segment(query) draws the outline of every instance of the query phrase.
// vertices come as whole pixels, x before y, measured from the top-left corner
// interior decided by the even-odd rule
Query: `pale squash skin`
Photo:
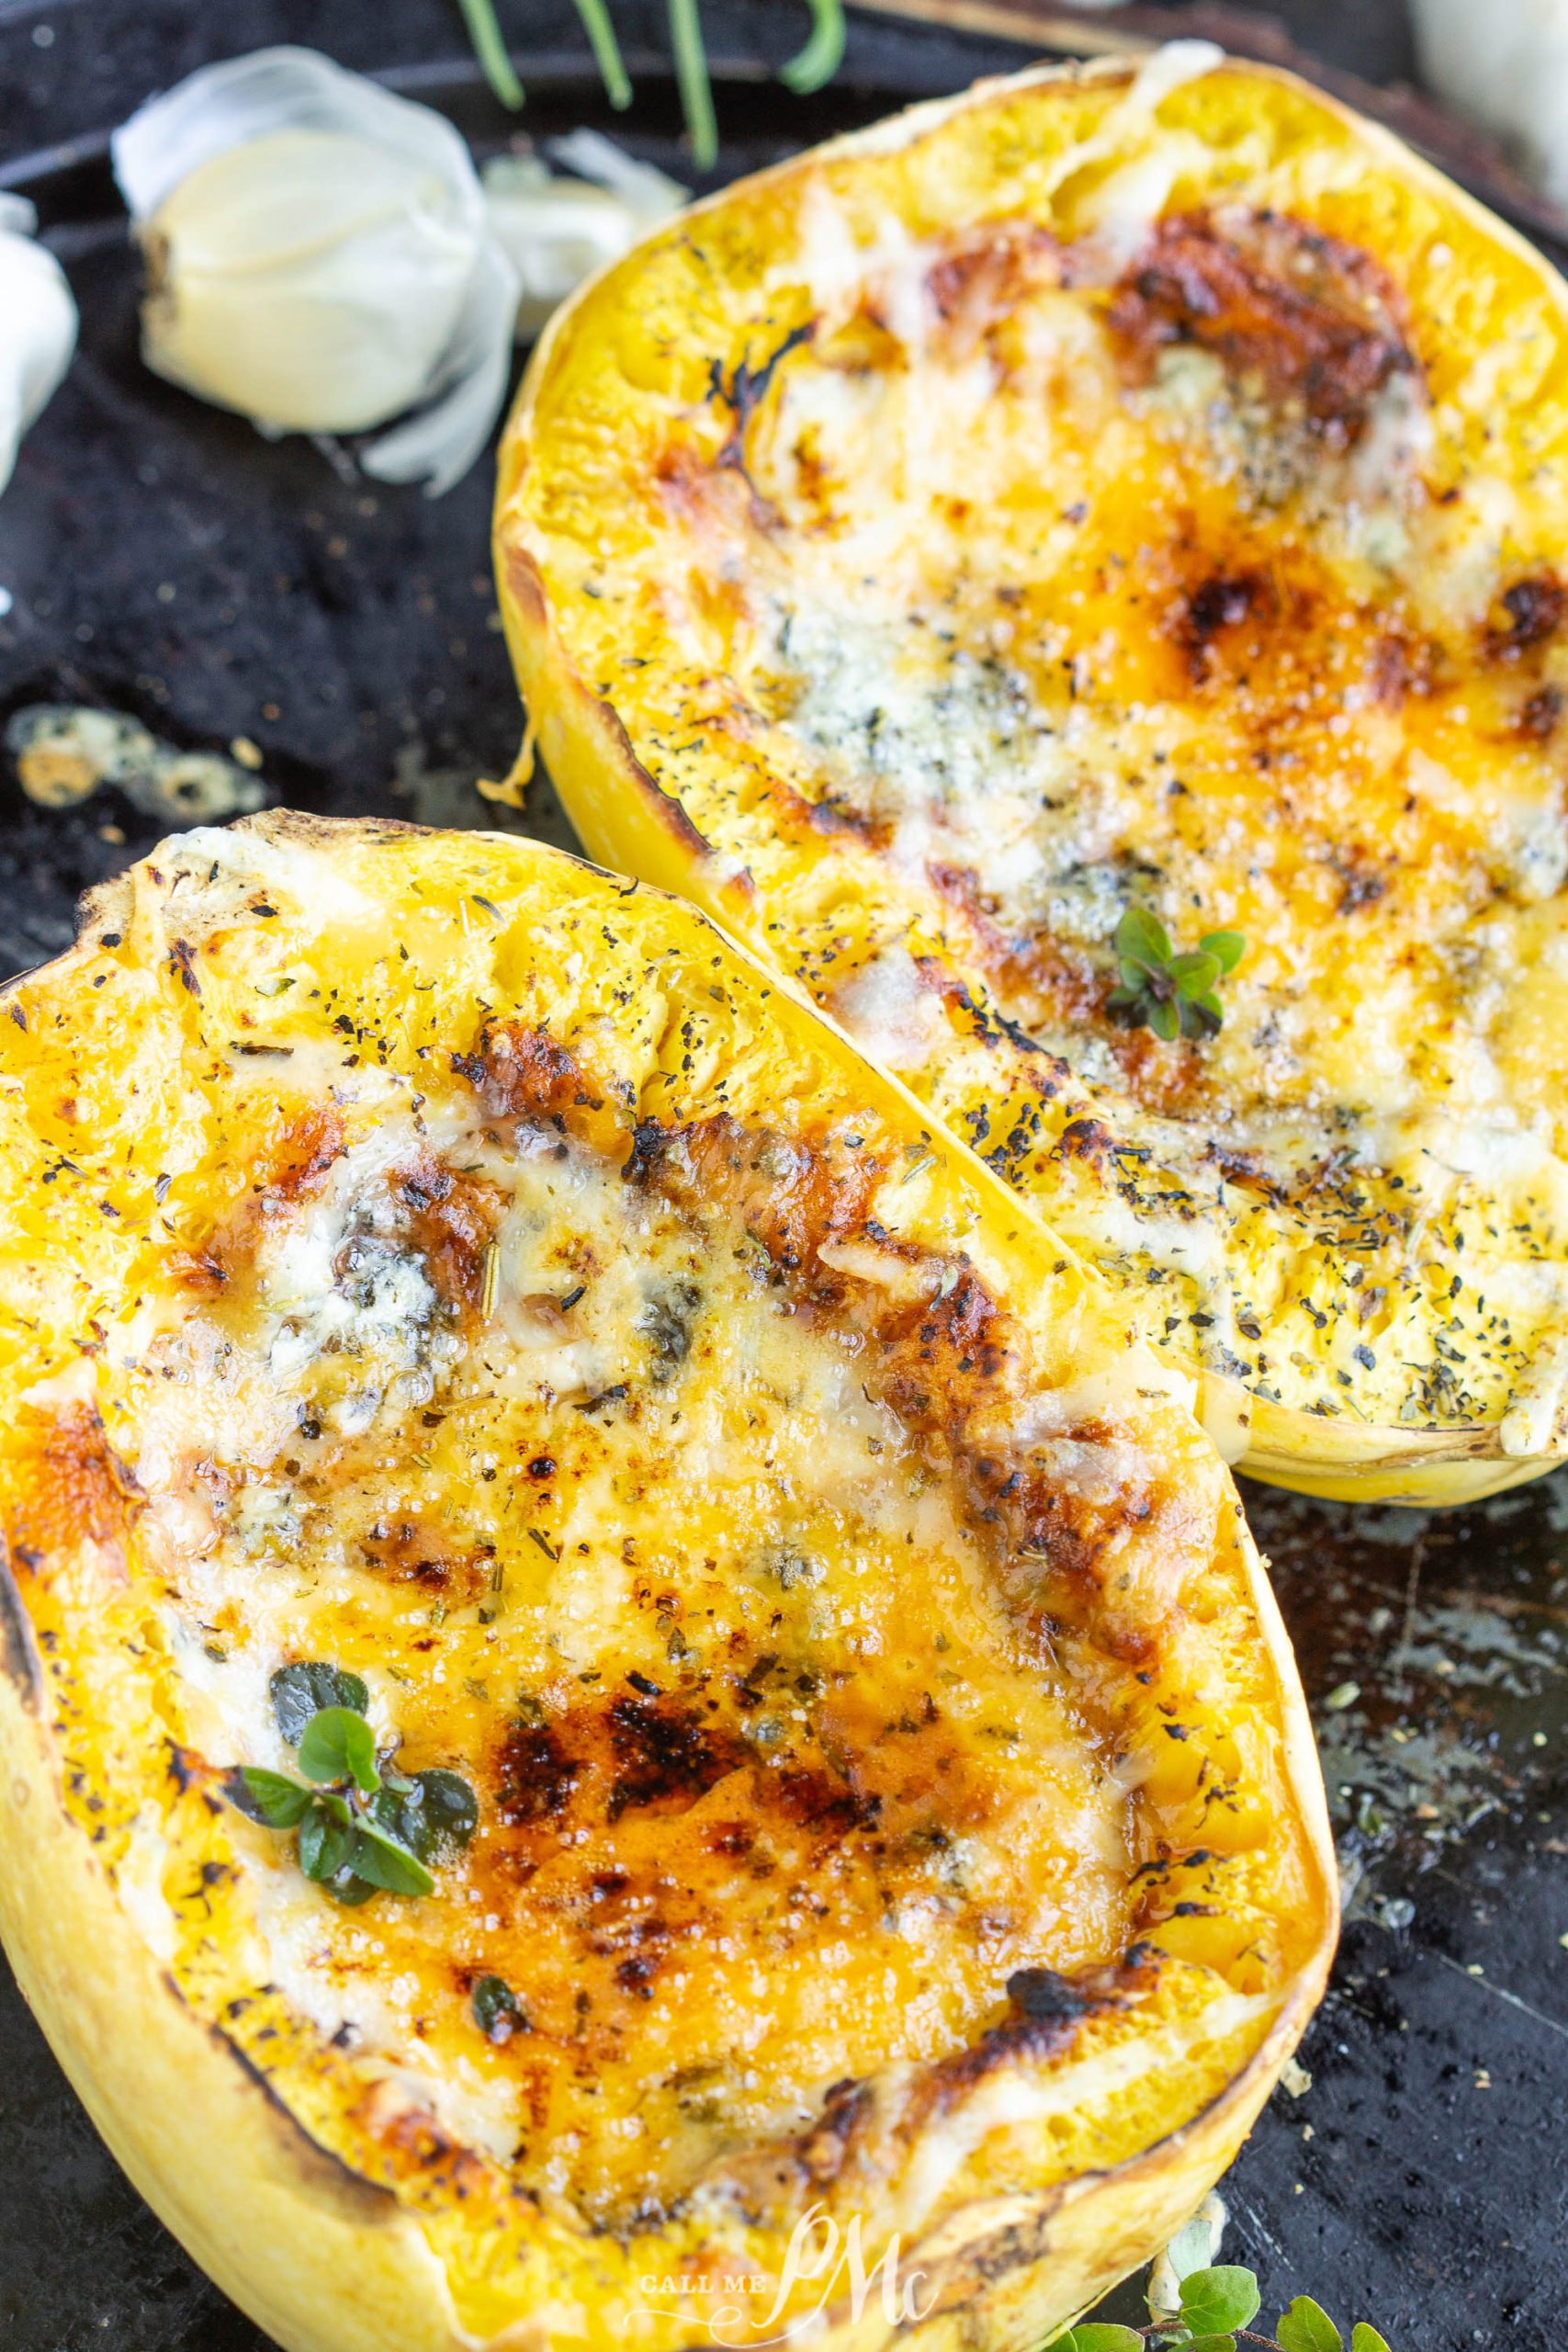
[[[1303,1492],[1413,1504],[1463,1502],[1541,1475],[1568,1451],[1568,1132],[1562,1125],[1563,709],[1568,708],[1568,597],[1557,574],[1568,473],[1568,304],[1543,258],[1385,132],[1285,74],[1233,61],[1183,76],[1155,62],[1043,69],[924,107],[735,186],[653,235],[558,311],[532,361],[502,456],[495,560],[509,638],[537,746],[590,852],[691,897],[801,984],[1123,1291],[1148,1337],[1198,1374],[1214,1440],[1247,1473]],[[1246,933],[1218,1033],[1165,1046],[1110,1006],[1118,910],[1147,902],[1185,950],[1211,927]]]
[[[820,2343],[1035,2345],[1167,2240],[1234,2154],[1322,1993],[1337,1920],[1324,1794],[1294,1663],[1237,1500],[1177,1380],[1135,1342],[1111,1295],[906,1094],[690,908],[517,840],[276,815],[174,840],[88,903],[77,947],[8,992],[0,1035],[6,1247],[1,1255],[0,1634],[0,1934],[41,2024],[120,2162],[196,2257],[290,2352],[430,2352],[761,2341],[761,2315],[725,2324],[722,2267],[773,2280],[806,2211],[862,2220],[868,2268],[891,2245],[926,2316],[911,2328],[836,2286]],[[468,1847],[440,1853],[433,1894],[340,1911],[225,1794],[236,1761],[283,1766],[264,1679],[276,1657],[323,1657],[367,1678],[377,1730],[471,1781],[480,1819]],[[683,1327],[616,1308],[627,1273],[683,1263],[706,1291]],[[532,2021],[504,2043],[477,2027],[468,1988],[499,1967]],[[817,1530],[757,1587],[747,1546]],[[580,1270],[566,1308],[536,1292],[543,1262]],[[664,1941],[615,1906],[657,1886]],[[772,2335],[802,2324],[824,2290],[802,2279]],[[701,2271],[715,2284],[671,2300],[638,2281]],[[626,1218],[620,1252],[590,1248],[601,1213]],[[389,1306],[420,1296],[418,1359]],[[299,1250],[327,1234],[316,1307]],[[694,2059],[710,2087],[659,2106]]]

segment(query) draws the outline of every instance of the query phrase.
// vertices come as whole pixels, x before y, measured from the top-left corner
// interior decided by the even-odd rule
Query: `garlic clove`
[[[357,135],[313,130],[268,133],[201,164],[159,206],[144,233],[151,282],[143,316],[143,356],[156,373],[217,403],[290,430],[353,432],[383,423],[424,395],[453,334],[478,258],[479,243],[441,180],[418,163]]]
[[[112,139],[113,164],[148,258],[149,286],[142,314],[143,356],[153,370],[197,395],[247,415],[264,431],[363,432],[434,401],[437,409],[403,425],[366,457],[392,452],[396,481],[430,473],[432,492],[450,487],[479,452],[505,395],[505,335],[516,298],[514,275],[490,232],[477,175],[464,142],[447,121],[307,50],[281,47],[205,69],[141,108]]]
[[[583,128],[550,143],[551,157],[573,165],[584,177],[554,177],[536,156],[503,156],[489,160],[480,173],[491,229],[515,267],[522,287],[515,331],[520,341],[533,337],[561,301],[593,272],[624,255],[651,226],[673,213],[687,200],[688,191],[659,171],[628,156],[600,134]]]
[[[480,209],[476,175],[465,143],[454,127],[434,110],[400,96],[304,47],[277,46],[201,69],[176,86],[145,103],[111,138],[111,157],[117,180],[138,228],[202,163],[279,129],[351,133],[422,164],[451,187],[477,229]]]
[[[51,254],[34,241],[37,215],[28,199],[0,194],[0,492],[10,481],[20,438],[42,409],[65,374],[75,347],[79,316],[64,274]]]

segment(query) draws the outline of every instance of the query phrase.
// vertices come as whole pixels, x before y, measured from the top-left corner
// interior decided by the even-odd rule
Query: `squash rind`
[[[589,2245],[558,2276],[562,2309],[547,2323],[502,2281],[456,2291],[448,2267],[474,2232],[457,2207],[403,2198],[325,2142],[331,2112],[300,2098],[302,2076],[269,2075],[150,1948],[114,1864],[94,1850],[80,1732],[67,1733],[56,1695],[91,1652],[66,1583],[59,1629],[45,1649],[32,1644],[27,1590],[6,1612],[7,1638],[0,1657],[0,1798],[6,1806],[7,1868],[0,1877],[0,1932],[39,2020],[112,2149],[153,2206],[221,2285],[292,2352],[448,2352],[636,2341],[655,2348],[688,2339],[691,2329],[632,2331],[614,2297],[595,2308],[581,2301]],[[949,2212],[904,2257],[946,2282],[952,2298],[919,2331],[934,2352],[985,2341],[1021,2351],[1164,2243],[1238,2146],[1322,1993],[1336,1928],[1336,1886],[1325,1808],[1303,1702],[1276,1605],[1238,1515],[1237,1545],[1251,1657],[1270,1697],[1283,1814],[1278,1826],[1294,1910],[1276,1923],[1291,1951],[1268,1998],[1266,2030],[1242,2031],[1243,2062],[1202,2110],[1105,2173],[1089,2171],[1036,2196],[976,2198]],[[335,827],[277,816],[243,828],[265,876],[269,844],[331,853],[335,875],[386,876],[401,857],[412,880],[464,876],[535,893],[533,903],[625,909],[615,888],[573,861],[498,837],[435,837],[375,825]],[[773,1004],[773,1046],[831,1071],[880,1115],[918,1135],[922,1114],[894,1082],[864,1067],[812,1013],[686,908],[653,905],[649,917]],[[80,944],[12,999],[35,1014],[78,1001],[89,972],[107,968],[106,937],[152,940],[166,895],[156,865],[200,870],[177,841],[89,906]],[[980,1208],[987,1257],[1048,1283],[1055,1247],[962,1146],[941,1146],[937,1174],[966,1216]],[[870,2352],[893,2333],[875,2297],[863,2312],[835,2308],[819,2337],[836,2352]],[[166,1008],[178,1018],[185,980],[159,956]],[[545,2233],[543,2275],[566,2256],[567,2240]],[[667,2242],[673,2266],[685,2250],[677,2232]]]
[[[556,567],[548,533],[538,519],[556,485],[538,477],[538,418],[548,407],[575,344],[637,286],[637,253],[585,287],[552,321],[534,356],[503,445],[495,514],[497,578],[513,660],[550,773],[590,852],[685,894],[732,928],[754,952],[791,967],[790,955],[773,937],[774,912],[739,856],[700,838],[692,810],[682,808],[674,765],[663,782],[648,773],[605,697],[615,686],[587,684],[569,639],[575,584]],[[1309,1412],[1244,1391],[1235,1379],[1200,1368],[1205,1420],[1228,1460],[1265,1481],[1334,1498],[1448,1504],[1474,1499],[1545,1474],[1564,1457],[1560,1442],[1521,1451],[1518,1434],[1499,1419],[1431,1428],[1371,1417]],[[1432,197],[1512,265],[1523,265],[1544,300],[1562,310],[1564,288],[1538,253],[1387,131],[1277,68],[1228,65],[1224,72],[1254,85],[1259,105],[1277,93],[1304,98],[1351,136],[1367,171],[1386,171],[1392,185]],[[917,107],[888,122],[846,136],[745,184],[743,191],[792,185],[799,173],[910,148],[941,126],[1033,90],[1130,79],[1129,64],[1111,58],[1082,68],[1052,65]],[[685,216],[696,227],[724,217],[732,192],[720,192]],[[725,328],[716,302],[714,320],[693,327],[694,344]],[[654,233],[643,250],[651,252],[680,230]]]

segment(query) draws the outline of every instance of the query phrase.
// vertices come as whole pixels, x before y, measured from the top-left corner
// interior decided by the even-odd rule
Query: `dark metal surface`
[[[1297,2291],[1378,2320],[1398,2352],[1558,2344],[1568,2302],[1568,1476],[1454,1516],[1348,1510],[1248,1490],[1315,1707],[1350,1891],[1349,1921],[1331,1995],[1302,2052],[1312,2088],[1276,2096],[1224,2190],[1233,2217],[1225,2252],[1259,2270],[1269,2316]],[[440,503],[343,478],[308,444],[275,444],[155,382],[135,356],[135,276],[103,157],[101,133],[144,96],[208,59],[280,39],[308,40],[444,103],[481,145],[513,130],[476,83],[446,0],[232,0],[220,12],[189,0],[0,0],[0,180],[34,194],[83,305],[84,349],[0,502],[0,717],[30,701],[83,702],[133,714],[176,744],[212,750],[249,738],[271,797],[326,811],[398,813],[449,824],[512,822],[472,790],[509,763],[519,721],[489,579],[487,471]],[[259,2352],[264,2341],[199,2275],[136,2198],[101,2147],[8,1981],[0,1985],[0,2335],[7,2352]],[[799,40],[798,8],[708,3],[730,174],[841,125],[1020,61],[1009,46],[859,19],[842,82],[805,107],[758,76]],[[34,808],[0,759],[0,967],[34,964],[68,940],[74,894],[148,847],[162,827],[109,790],[63,814]],[[529,130],[596,121],[676,169],[678,115],[660,54],[661,7],[619,9],[639,88],[630,122],[604,115],[564,2],[528,12]],[[1407,29],[1395,8],[1302,0],[1282,10],[1297,38],[1371,76],[1408,71]],[[541,783],[522,822],[560,842],[570,836]]]

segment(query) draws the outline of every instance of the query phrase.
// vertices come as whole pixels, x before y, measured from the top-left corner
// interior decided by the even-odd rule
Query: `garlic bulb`
[[[21,436],[40,412],[64,375],[75,347],[78,322],[76,307],[62,268],[51,254],[33,240],[37,213],[28,199],[0,193],[0,492],[9,482]]]
[[[1500,0],[1481,11],[1469,0],[1413,0],[1412,14],[1422,75],[1435,93],[1461,115],[1501,138],[1537,188],[1568,211],[1568,8],[1563,0]]]
[[[690,191],[652,166],[631,158],[601,134],[584,128],[550,142],[549,155],[581,176],[556,177],[536,155],[491,158],[481,169],[482,187],[492,232],[513,262],[522,288],[515,329],[519,341],[535,336],[555,309],[594,270],[624,255],[648,230],[681,208]]]
[[[516,277],[490,231],[474,164],[458,133],[443,119],[304,49],[276,48],[203,70],[142,107],[113,138],[114,168],[147,256],[149,283],[142,313],[142,356],[157,374],[274,432],[360,433],[423,404],[421,413],[360,454],[365,469],[392,481],[427,476],[433,494],[452,486],[477,458],[504,396]]]

